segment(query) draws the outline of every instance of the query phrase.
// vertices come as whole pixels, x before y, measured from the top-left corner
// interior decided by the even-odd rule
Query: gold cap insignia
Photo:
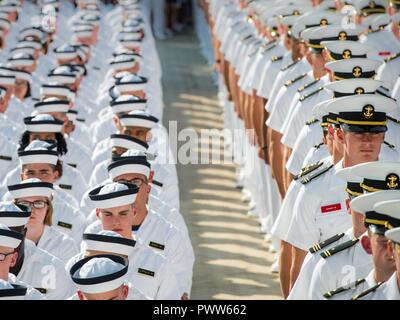
[[[323,26],[328,25],[328,20],[325,18],[324,18],[320,20],[320,26]]]
[[[352,52],[350,51],[352,50],[346,49],[342,52],[342,55],[343,59],[350,59],[352,56]]]
[[[362,112],[363,110],[363,114],[366,119],[371,119],[374,114],[375,109],[374,108],[372,105],[368,104],[369,105],[364,106]]]
[[[396,189],[398,187],[399,183],[399,176],[397,174],[391,173],[386,178],[386,183],[389,189]]]
[[[338,39],[342,41],[347,40],[347,33],[345,31],[341,31],[340,33],[339,31],[338,38]]]
[[[299,10],[294,10],[292,13],[292,15],[297,16],[301,15],[300,14]]]
[[[359,87],[355,89],[354,93],[357,94],[361,94],[365,93],[365,90],[363,88]]]
[[[353,76],[357,78],[359,78],[362,74],[362,68],[358,66],[356,67],[354,67],[352,71]]]

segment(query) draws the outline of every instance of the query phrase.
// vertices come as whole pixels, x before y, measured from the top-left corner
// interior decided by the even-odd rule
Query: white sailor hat
[[[380,61],[371,59],[359,58],[352,58],[350,59],[345,59],[336,61],[332,61],[325,64],[325,67],[333,72],[335,80],[340,80],[352,78],[372,78],[375,76],[377,68],[383,63]]]
[[[113,55],[114,57],[125,54],[128,55],[139,55],[133,51],[135,50],[129,49],[121,45],[118,45],[113,52]]]
[[[400,227],[400,199],[397,199],[393,200],[388,200],[377,202],[374,206],[374,211],[383,214],[392,218],[398,220],[398,225],[395,227]]]
[[[379,53],[374,48],[362,43],[354,41],[344,41],[339,40],[335,41],[324,41],[320,43],[327,49],[332,60],[339,60],[355,58],[366,58],[372,55],[376,55]]]
[[[350,27],[342,24],[332,24],[325,26],[319,28],[321,29],[316,29],[316,33],[321,31],[322,35],[323,41],[337,41],[335,40],[344,41],[358,41],[359,37],[365,30],[365,28],[358,26],[354,26]]]
[[[52,116],[48,114],[40,114],[33,116],[24,118],[24,122],[26,129],[26,131],[31,132],[52,132],[57,133],[61,132],[63,125],[63,121],[56,119]]]
[[[337,170],[335,174],[338,178],[342,180],[347,182],[346,192],[353,198],[354,197],[360,196],[363,194],[363,190],[361,186],[359,185],[362,183],[363,179],[353,173],[352,172],[351,167],[347,167],[349,168],[345,168]]]
[[[9,227],[3,224],[0,224],[0,246],[2,247],[6,247],[10,248],[15,249],[19,246],[22,241],[24,236],[23,234],[9,229]],[[0,283],[0,298],[1,300],[2,289]],[[0,211],[0,216],[1,216],[1,212]],[[0,218],[1,221],[1,217]]]
[[[348,79],[326,83],[323,87],[333,92],[335,98],[338,98],[351,95],[362,94],[372,94],[376,92],[380,86],[382,86],[383,82],[376,80],[364,78],[358,79]]]
[[[142,99],[133,95],[121,95],[116,99],[111,102],[110,106],[112,110],[113,113],[115,114],[123,112],[128,112],[136,110],[145,110],[147,106],[147,99]]]
[[[77,26],[73,28],[73,35],[74,39],[79,39],[90,38],[93,34],[93,27],[85,26]]]
[[[385,27],[390,24],[391,20],[391,17],[387,14],[376,14],[378,15],[374,15],[369,24],[365,26],[365,27],[370,29],[370,32],[381,30]]]
[[[99,209],[106,209],[128,205],[132,204],[135,202],[138,190],[137,186],[130,184],[120,183],[115,182],[100,186],[95,188],[89,192],[89,196],[90,200],[94,203],[95,207]]]
[[[69,120],[73,122],[75,122],[77,120],[79,121],[77,117],[78,116],[78,112],[77,110],[73,110],[71,109],[67,111],[67,116],[68,120]]]
[[[40,50],[42,47],[42,45],[40,41],[28,40],[23,39],[25,40],[20,40],[17,44],[17,46],[30,47],[34,48],[36,50]]]
[[[45,163],[53,165],[56,165],[58,160],[58,152],[55,150],[56,146],[47,142],[39,140],[34,140],[23,150],[18,151],[19,160],[21,165],[31,164],[38,163]]]
[[[299,20],[300,16],[298,15],[288,15],[290,16],[286,16],[281,19],[281,24],[282,24],[288,27],[290,31],[290,30],[295,23]],[[291,34],[289,31],[289,35],[291,35]]]
[[[381,13],[385,13],[386,12],[386,8],[388,5],[388,1],[386,0],[358,0],[354,2],[353,6],[357,9],[358,13],[363,15],[365,16],[373,14]]]
[[[110,139],[112,147],[118,147],[127,149],[136,149],[146,151],[149,147],[147,143],[142,141],[138,139],[127,135],[119,134],[111,134]]]
[[[77,77],[77,73],[76,72],[72,72],[70,68],[67,66],[59,66],[51,71],[48,75],[48,80],[50,81],[54,81],[63,84],[72,84],[76,81]]]
[[[321,42],[324,38],[324,36],[323,29],[320,28],[322,27],[311,27],[306,29],[301,32],[300,36],[307,44],[307,46],[315,52],[321,52],[323,49],[323,45],[322,47]]]
[[[125,127],[141,127],[151,129],[157,124],[159,120],[155,117],[144,111],[138,110],[134,111],[129,112],[129,114],[120,116],[120,120],[121,124]]]
[[[385,214],[379,211],[375,211],[375,205],[380,202],[394,200],[398,200],[400,195],[400,191],[396,190],[386,190],[362,195],[352,200],[350,204],[351,209],[358,213],[365,215],[365,219],[364,222],[365,226],[375,233],[383,235],[389,229],[400,226],[400,220],[393,217]]]
[[[383,190],[400,190],[400,162],[382,161],[375,161],[371,162],[359,164],[353,167],[352,172],[357,175],[363,178],[363,181],[361,185],[364,190],[368,192],[375,192]]]
[[[397,108],[397,104],[393,99],[385,97],[379,94],[361,94],[334,99],[324,107],[328,113],[337,114],[337,120],[344,130],[354,132],[383,132],[387,131],[387,114],[393,111]]]
[[[32,78],[32,76],[30,72],[21,70],[16,70],[15,73],[15,78],[18,79],[28,81],[26,82],[31,82]]]
[[[293,3],[281,7],[277,9],[274,13],[277,17],[283,18],[291,16],[299,16],[312,10],[312,6],[300,3]]]
[[[119,256],[113,255],[96,255],[98,256],[87,257],[77,262],[71,267],[70,274],[73,282],[81,292],[89,294],[95,294],[107,292],[114,290],[120,287],[125,283],[129,265],[128,261]]]
[[[50,199],[53,191],[53,184],[45,182],[37,178],[32,178],[21,181],[19,184],[9,185],[7,186],[8,190],[13,198],[16,199],[28,197],[45,197]]]
[[[335,23],[340,21],[343,19],[343,15],[339,14],[339,13],[323,10],[314,10],[306,14],[302,15],[300,19],[298,20],[303,24],[304,24],[306,29],[309,28],[313,27],[322,26]]]
[[[40,95],[43,96],[52,96],[56,95],[57,96],[61,96],[65,97],[69,100],[73,100],[75,95],[70,89],[70,88],[57,82],[49,82],[41,85],[40,91]]]
[[[22,29],[19,34],[19,37],[23,39],[24,38],[29,36],[33,36],[38,38],[39,39],[43,38],[45,35],[45,33],[40,28],[36,27],[28,27],[23,29]]]
[[[135,24],[128,26],[122,26],[121,32],[124,33],[131,33],[144,32],[144,26],[143,22],[137,21],[136,20]]]
[[[134,91],[138,91],[145,90],[148,82],[148,79],[144,77],[135,74],[131,74],[123,76],[123,77],[118,79],[115,83],[115,85],[119,92]]]
[[[136,242],[135,240],[129,239],[123,237],[119,234],[113,231],[102,230],[97,233],[84,233],[82,240],[86,245],[86,249],[90,251],[96,251],[127,256],[130,256],[135,246]]]
[[[0,280],[0,300],[8,300],[6,301],[13,300],[25,300],[25,298],[27,291],[27,287],[23,286],[24,285],[14,284],[10,283],[1,279]],[[0,229],[1,231],[1,226]]]
[[[109,63],[111,68],[116,71],[135,67],[137,65],[138,61],[135,55],[131,54],[120,54],[112,59]]]
[[[122,29],[122,31],[117,36],[119,41],[140,41],[143,39],[143,35],[142,32],[139,31],[133,32],[128,29]]]
[[[139,150],[130,149],[124,153],[119,157],[113,158],[113,163],[109,164],[107,168],[110,178],[113,179],[125,174],[141,174],[147,177],[149,177],[151,169],[151,165],[148,161],[146,152]]]
[[[12,72],[12,74],[7,72],[3,72],[3,70],[0,70],[0,86],[14,86],[15,84],[15,71]]]
[[[391,16],[391,20],[393,24],[398,25],[400,24],[400,12],[397,13]],[[400,7],[400,4],[399,5]]]
[[[0,224],[6,226],[10,228],[15,227],[20,227],[25,225],[29,219],[31,212],[28,207],[12,203],[13,202],[0,202]]]
[[[20,53],[14,53],[8,60],[11,66],[16,67],[28,67],[32,66],[35,62],[33,55],[19,52]]]
[[[63,100],[56,98],[52,97],[54,98],[48,98],[40,102],[35,103],[34,107],[36,112],[40,113],[41,114],[45,113],[45,114],[53,112],[67,113],[67,112],[69,108],[69,101],[67,100]]]
[[[23,46],[22,44],[18,43],[14,48],[10,50],[10,53],[13,55],[19,53],[27,54],[33,56],[35,52],[35,48],[30,46]]]
[[[385,232],[385,237],[393,242],[398,245],[400,245],[400,227],[398,227],[389,230]]]
[[[124,38],[119,40],[119,43],[125,47],[130,49],[134,49],[138,48],[140,49],[142,45],[142,41],[141,39],[139,40],[132,39],[132,37],[124,37]]]
[[[0,28],[3,29],[9,30],[11,26],[11,22],[10,21],[6,19],[0,18]]]
[[[100,15],[93,12],[89,13],[88,12],[81,16],[81,20],[87,23],[89,23],[96,26],[97,25],[99,24],[100,20]]]
[[[74,46],[65,44],[53,49],[53,51],[56,58],[56,59],[65,60],[71,60],[76,58],[77,56],[77,48]]]

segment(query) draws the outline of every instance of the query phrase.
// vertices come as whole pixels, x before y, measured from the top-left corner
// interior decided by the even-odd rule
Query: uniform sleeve
[[[332,260],[326,260],[321,258],[315,268],[311,280],[308,295],[311,300],[324,300],[323,295],[328,292],[337,288],[336,284],[334,280],[335,278],[335,271],[330,269],[330,263],[333,263]]]
[[[162,277],[159,286],[158,291],[155,297],[155,300],[180,300],[182,294],[179,287],[176,275],[175,274],[169,266],[168,264],[165,264],[165,268],[164,266],[162,273],[161,271]]]
[[[316,190],[312,190],[316,186],[312,185],[303,185],[300,191],[293,209],[293,216],[287,236],[287,242],[300,249],[306,251],[314,244],[319,242],[320,238],[320,233],[317,227],[315,219],[316,214],[320,208],[321,200]]]

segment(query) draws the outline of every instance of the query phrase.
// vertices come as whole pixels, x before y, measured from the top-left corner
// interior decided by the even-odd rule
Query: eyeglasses
[[[0,253],[0,262],[3,262],[7,257],[7,256],[11,255],[15,253],[15,251],[8,253]]]
[[[49,206],[49,202],[41,200],[37,200],[32,202],[26,201],[18,201],[16,202],[17,204],[25,206],[30,208],[41,209],[45,208],[48,204]]]
[[[128,180],[124,179],[118,180],[118,182],[123,183],[133,184],[139,188],[144,184],[147,185],[147,182],[142,179],[138,178],[133,178],[135,179]]]

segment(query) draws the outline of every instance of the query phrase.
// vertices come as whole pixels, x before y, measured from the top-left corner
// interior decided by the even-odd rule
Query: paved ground
[[[178,164],[178,171],[181,195],[181,210],[187,222],[196,256],[192,295],[192,299],[280,299],[280,293],[277,276],[269,271],[273,256],[268,251],[268,246],[262,239],[258,221],[246,216],[247,206],[240,201],[242,195],[235,187],[235,168],[233,164],[186,165]],[[223,128],[221,109],[217,102],[216,89],[211,80],[211,71],[200,54],[197,39],[190,33],[165,41],[161,41],[157,44],[163,68],[164,77],[163,82],[165,106],[164,123],[167,127],[170,120],[178,119],[178,131],[189,127],[199,133],[201,129]],[[198,149],[203,155],[207,155],[207,147],[203,143]]]

